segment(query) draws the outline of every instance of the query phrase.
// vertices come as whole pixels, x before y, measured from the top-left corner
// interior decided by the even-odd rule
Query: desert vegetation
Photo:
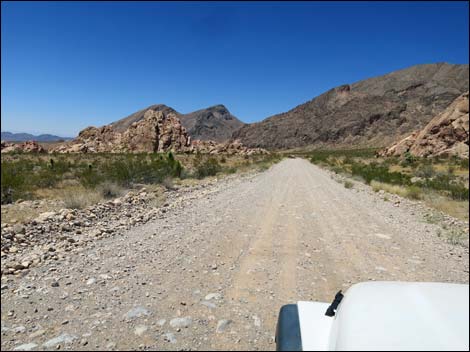
[[[448,158],[418,158],[406,153],[403,158],[389,157],[376,157],[376,149],[370,148],[368,149],[344,150],[318,150],[304,154],[312,163],[325,167],[337,173],[344,174],[370,185],[374,191],[383,191],[416,200],[421,200],[430,206],[454,216],[464,219],[468,219],[468,211],[469,189],[468,185],[469,175],[469,160],[454,157]]]
[[[201,179],[219,174],[228,174],[255,168],[262,169],[281,159],[278,154],[242,156],[229,155],[185,154],[175,154],[170,153],[113,154],[109,153],[83,154],[52,154],[44,155],[21,153],[2,155],[1,168],[1,200],[3,204],[29,199],[54,198],[62,199],[69,208],[79,208],[98,201],[118,197],[126,190],[140,184],[157,184],[171,189],[175,183],[187,179]]]

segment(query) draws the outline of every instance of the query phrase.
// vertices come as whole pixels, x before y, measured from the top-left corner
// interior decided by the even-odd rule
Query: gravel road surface
[[[468,247],[449,244],[436,234],[436,225],[427,223],[410,208],[385,201],[364,186],[348,189],[333,179],[329,173],[302,159],[287,159],[259,174],[235,178],[195,192],[176,207],[170,207],[165,216],[115,236],[98,240],[93,245],[73,254],[65,261],[49,262],[32,269],[23,276],[10,275],[2,284],[2,350],[72,349],[77,350],[131,349],[186,350],[273,350],[277,315],[281,305],[302,300],[331,301],[337,291],[346,289],[353,283],[370,280],[469,282]]]

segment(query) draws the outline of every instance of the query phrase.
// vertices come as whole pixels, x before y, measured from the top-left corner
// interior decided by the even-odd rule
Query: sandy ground
[[[364,189],[348,189],[331,178],[328,173],[302,159],[287,159],[258,175],[236,179],[204,191],[204,195],[187,200],[180,206],[169,210],[163,218],[132,229],[121,235],[100,240],[64,262],[55,262],[33,269],[23,277],[11,277],[5,284],[2,280],[2,349],[76,349],[239,350],[275,350],[274,335],[278,311],[282,305],[302,300],[331,301],[338,290],[344,290],[354,283],[369,280],[432,281],[469,283],[468,248],[449,244],[436,235],[436,226],[428,223],[408,208],[397,206]]]

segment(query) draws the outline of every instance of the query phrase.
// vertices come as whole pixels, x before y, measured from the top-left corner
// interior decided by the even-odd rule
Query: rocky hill
[[[88,127],[80,132],[76,139],[51,149],[50,152],[69,153],[83,153],[106,152],[114,153],[125,152],[137,153],[144,152],[164,152],[169,151],[190,153],[195,152],[214,154],[224,153],[229,154],[241,154],[246,155],[268,153],[262,148],[248,148],[236,140],[229,140],[217,142],[212,140],[193,140],[180,121],[180,115],[174,110],[164,105],[153,105],[146,109],[137,112],[123,119],[101,127]],[[186,120],[194,122],[193,126],[198,126],[198,120],[204,113],[197,113]],[[217,107],[206,109],[207,111],[224,111],[229,112],[224,108]],[[212,112],[207,115],[209,121],[220,118],[220,116],[211,117]],[[227,117],[228,122],[233,118]]]
[[[185,127],[192,139],[199,140],[210,140],[218,142],[224,142],[230,139],[233,132],[241,128],[244,124],[228,111],[228,109],[223,105],[217,105],[211,107],[186,114],[180,116],[181,123]]]
[[[435,116],[441,112],[456,98],[469,88],[469,66],[439,63],[415,66],[378,77],[367,79],[350,85],[348,84],[335,88],[287,112],[272,116],[258,123],[245,125],[233,133],[233,137],[241,140],[243,144],[252,147],[260,147],[272,149],[312,146],[386,146],[418,129],[422,128]]]
[[[452,155],[469,158],[469,93],[466,92],[453,101],[448,108],[433,118],[421,131],[417,131],[409,136],[379,153],[385,156],[402,156],[408,152],[413,155],[422,157],[447,155]]]
[[[89,127],[81,131],[76,139],[52,150],[54,152],[158,152],[173,151],[180,152],[189,151],[191,143],[190,138],[181,124],[176,114],[169,110],[157,105],[123,119],[111,124],[100,127]]]
[[[182,125],[186,130],[189,136],[194,140],[210,140],[218,142],[227,142],[231,137],[233,132],[243,126],[244,124],[229,112],[227,108],[223,105],[218,105],[196,111],[186,114],[181,114],[172,108],[162,104],[156,104],[148,107],[110,124],[116,132],[124,132],[130,125],[143,119],[147,110],[161,111],[165,114],[171,113],[177,116],[180,120]]]

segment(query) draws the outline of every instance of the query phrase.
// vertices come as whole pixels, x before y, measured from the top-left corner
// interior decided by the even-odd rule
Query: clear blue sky
[[[1,98],[2,130],[75,136],[85,126],[106,124],[152,104],[163,103],[183,113],[221,103],[244,122],[253,122],[290,109],[337,85],[353,82],[417,64],[441,62],[469,63],[469,22],[467,2],[326,3],[288,2],[193,3],[131,2],[1,2]]]

